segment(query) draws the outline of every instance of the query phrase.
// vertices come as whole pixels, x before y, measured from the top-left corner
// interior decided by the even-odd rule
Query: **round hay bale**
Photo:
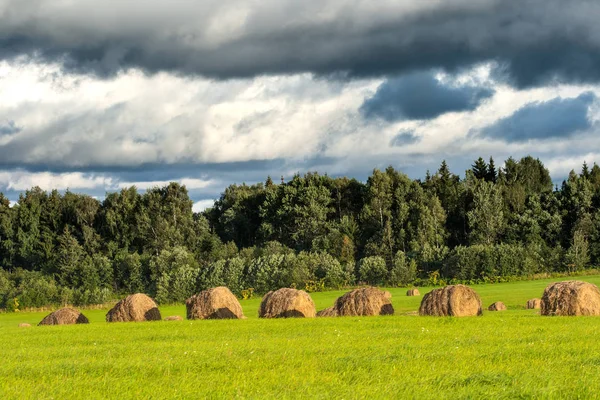
[[[564,281],[551,284],[545,288],[541,301],[541,315],[572,316],[593,316],[600,315],[600,292],[597,286],[593,284],[581,281]]]
[[[483,314],[481,301],[479,295],[472,289],[463,285],[451,285],[440,289],[436,289],[424,295],[419,310],[419,314],[423,316],[452,316],[456,317],[471,316],[479,316]]]
[[[164,317],[164,321],[181,321],[184,319],[180,316],[176,315],[177,316],[167,316],[165,319]]]
[[[138,293],[126,297],[126,298],[118,302],[106,315],[106,322],[130,322],[153,321],[160,321],[162,318],[157,305],[154,300],[145,294]]]
[[[290,318],[288,317],[310,318],[315,317],[316,311],[314,303],[311,297],[305,291],[288,288],[283,288],[278,290],[268,292],[262,299],[259,311],[259,318]]]
[[[541,307],[541,300],[536,298],[535,298],[527,301],[526,305],[526,309],[540,309]]]
[[[329,307],[320,311],[315,315],[318,317],[335,317],[338,315],[334,306],[331,307]]]
[[[409,296],[420,296],[420,293],[418,289],[411,289],[407,291],[406,295]]]
[[[17,326],[19,326],[19,328],[30,328],[31,326],[31,324],[27,323],[21,323]]]
[[[63,308],[46,316],[38,325],[59,325],[82,324],[86,324],[90,321],[82,314],[77,310],[70,308]]]
[[[374,287],[367,287],[353,290],[345,294],[336,300],[334,306],[338,316],[363,316],[390,315],[394,315],[394,309],[391,303],[391,295],[389,292],[380,290]]]
[[[202,292],[193,296],[186,300],[187,318],[191,320],[196,319],[241,319],[244,317],[242,308],[238,300],[232,292],[227,287],[217,287]]]
[[[499,301],[490,305],[488,308],[489,311],[503,311],[507,310],[507,309],[504,303],[500,301]]]

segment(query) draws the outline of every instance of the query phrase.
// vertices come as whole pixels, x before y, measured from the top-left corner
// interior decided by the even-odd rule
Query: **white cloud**
[[[156,187],[161,187],[168,186],[171,181],[141,181],[139,182],[119,182],[117,185],[118,188],[125,188],[133,186],[136,186],[137,189],[145,190]],[[203,189],[215,183],[211,180],[183,178],[185,179],[173,179],[172,181],[178,182],[182,185],[185,185],[188,190]]]
[[[594,162],[600,162],[600,153],[595,153],[592,152],[575,156],[560,156],[548,160],[544,163],[553,177],[567,177],[570,171],[573,170],[579,173],[581,170],[584,161],[587,163],[590,169]]]
[[[209,208],[213,207],[214,205],[215,200],[209,199],[205,200],[201,200],[194,203],[192,207],[193,212],[198,213],[204,211]]]
[[[282,77],[263,77],[254,79],[216,82],[200,78],[189,79],[163,73],[148,77],[138,71],[130,71],[111,79],[101,80],[88,77],[61,75],[59,66],[19,65],[0,62],[0,119],[15,121],[22,129],[19,133],[3,138],[0,155],[7,162],[29,164],[55,164],[79,167],[94,165],[127,166],[148,163],[215,163],[284,158],[301,159],[314,155],[319,149],[328,130],[337,127],[336,122],[359,106],[366,90],[374,87],[378,81],[332,82],[317,80],[307,74]]]
[[[93,189],[109,187],[112,185],[112,179],[104,176],[82,174],[84,173],[76,172],[58,174],[47,172],[39,172],[33,173],[21,170],[14,171],[0,171],[0,188],[8,190],[19,191],[24,191],[36,186],[46,191],[54,189],[62,190],[71,189]]]

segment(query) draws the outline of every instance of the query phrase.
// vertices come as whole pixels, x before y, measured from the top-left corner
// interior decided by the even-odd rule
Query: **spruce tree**
[[[584,161],[582,168],[581,177],[589,180],[590,176],[590,171],[589,169],[586,161]]]
[[[486,181],[494,183],[496,183],[497,179],[497,172],[496,170],[494,161],[492,157],[490,157],[486,179]]]
[[[478,179],[483,179],[487,180],[488,174],[488,166],[482,157],[479,157],[472,166],[472,170],[474,174],[474,176]]]

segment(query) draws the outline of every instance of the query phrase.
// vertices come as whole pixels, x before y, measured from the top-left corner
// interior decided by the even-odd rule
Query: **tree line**
[[[544,272],[572,272],[597,264],[600,258],[600,167],[584,164],[580,172],[572,171],[562,185],[556,187],[542,161],[529,156],[518,160],[510,158],[498,169],[492,159],[478,158],[461,179],[443,161],[438,170],[422,179],[412,179],[391,167],[373,172],[366,181],[309,173],[276,184],[270,177],[262,184],[228,186],[213,207],[201,213],[192,213],[192,203],[184,186],[174,183],[139,193],[134,186],[108,195],[103,201],[72,192],[44,191],[36,187],[23,193],[11,208],[6,197],[0,193],[0,308],[40,306],[52,303],[99,304],[121,293],[147,292],[162,302],[180,301],[196,291],[216,285],[228,285],[237,295],[248,294],[251,289],[258,293],[285,286],[317,290],[347,286],[358,283],[404,285],[439,279],[469,281],[521,276]]]

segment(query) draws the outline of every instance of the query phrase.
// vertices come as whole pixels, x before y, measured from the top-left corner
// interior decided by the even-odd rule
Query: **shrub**
[[[361,259],[359,267],[360,280],[367,283],[374,285],[378,285],[383,284],[387,277],[388,273],[385,261],[382,257],[378,256],[372,256]]]
[[[443,276],[448,277],[462,281],[491,278],[501,276],[509,276],[522,275],[534,273],[539,270],[540,261],[536,251],[526,251],[522,246],[507,244],[502,244],[498,245],[475,245],[466,247],[462,246],[457,246],[451,253],[444,266],[443,272]]]
[[[197,292],[197,286],[196,284],[200,271],[197,267],[186,264],[178,267],[169,274],[168,287],[168,295],[164,296],[164,289],[166,288],[161,287],[161,292],[162,296],[157,295],[157,301],[164,303],[169,302],[182,302]]]
[[[295,256],[292,254],[289,255],[277,254],[267,256],[258,258],[252,261],[248,267],[245,287],[253,287],[258,293],[263,293],[283,287],[289,287],[293,283],[289,272],[290,268],[286,268],[286,263],[293,266],[295,263]]]
[[[112,291],[107,288],[81,289],[72,290],[72,304],[80,306],[90,305],[105,304],[110,300],[112,296]]]
[[[338,289],[348,284],[352,279],[347,273],[337,259],[326,253],[318,253],[316,255],[318,262],[315,274],[317,278],[324,280],[324,285],[329,288]]]
[[[408,260],[405,255],[403,251],[398,251],[394,258],[394,263],[389,275],[389,283],[394,286],[407,285],[411,284],[416,280],[417,276],[417,266],[416,261],[412,260],[413,259]]]
[[[246,261],[242,258],[237,257],[227,260],[218,260],[201,269],[198,286],[199,290],[206,290],[220,286],[227,286],[235,295],[240,295],[243,288],[244,280],[244,272],[246,268]]]
[[[60,299],[60,291],[54,279],[45,275],[40,272],[28,271],[19,269],[12,274],[15,284],[15,290],[12,297],[18,297],[21,308],[32,307],[40,307],[52,304],[57,304]]]
[[[224,278],[223,279],[226,264],[228,260],[218,260],[211,263],[204,268],[200,269],[200,274],[198,280],[198,290],[206,290],[211,288],[225,285]]]
[[[588,265],[590,260],[589,251],[589,243],[585,236],[581,230],[576,230],[574,233],[571,247],[568,250],[565,255],[566,270],[569,272],[575,272],[584,269]]]
[[[228,260],[223,272],[223,278],[224,286],[228,287],[235,295],[240,295],[243,288],[243,276],[246,265],[245,261],[241,258],[237,257]]]
[[[135,293],[143,291],[144,287],[143,281],[142,264],[140,255],[136,253],[129,253],[126,251],[116,254],[113,264],[114,277],[117,289],[123,288],[129,293]]]
[[[323,287],[338,289],[346,285],[354,279],[342,266],[337,259],[325,252],[301,252],[297,257],[295,266],[292,272],[293,282],[299,287],[306,286],[306,282],[322,282]]]
[[[8,308],[8,303],[9,305],[10,300],[14,298],[15,288],[14,282],[10,278],[9,280],[10,274],[4,270],[0,270],[0,308]]]
[[[157,301],[161,303],[180,302],[191,296],[197,291],[198,285],[198,281],[201,272],[193,255],[182,247],[173,247],[175,248],[163,250],[158,256],[154,257],[150,260],[150,269],[153,286]]]
[[[113,268],[109,259],[106,257],[99,254],[94,254],[91,258],[91,262],[98,276],[98,288],[103,288],[108,289],[113,286],[114,276]]]

